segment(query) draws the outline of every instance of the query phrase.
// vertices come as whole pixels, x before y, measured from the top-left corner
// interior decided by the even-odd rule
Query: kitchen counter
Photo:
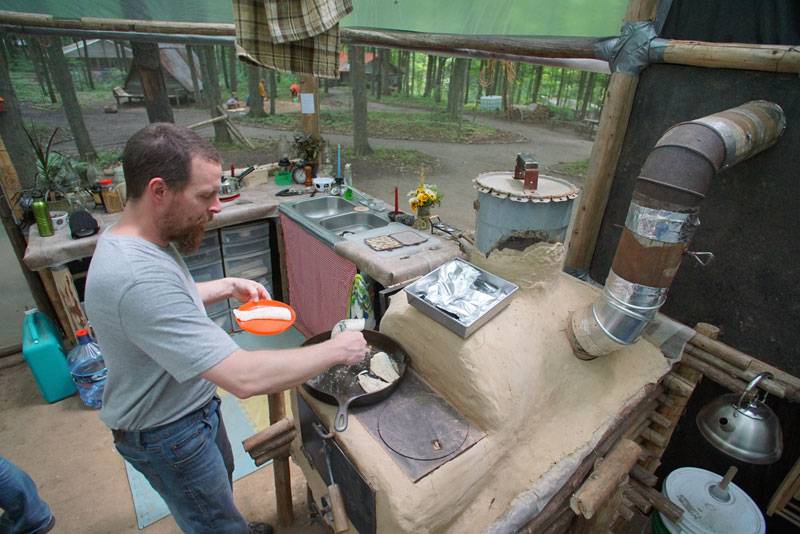
[[[121,213],[109,214],[102,212],[92,212],[100,227],[98,234],[83,239],[72,239],[68,226],[58,231],[52,236],[45,238],[40,237],[37,231],[32,229],[29,233],[28,245],[24,257],[25,265],[32,270],[39,271],[65,264],[71,261],[92,256],[100,234],[120,219]],[[223,210],[206,226],[208,230],[276,216],[280,203],[298,199],[296,197],[276,197],[275,194],[286,186],[278,186],[272,183],[250,186],[243,189],[239,198],[223,205]]]

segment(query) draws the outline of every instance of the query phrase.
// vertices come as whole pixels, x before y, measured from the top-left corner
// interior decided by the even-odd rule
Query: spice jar
[[[111,179],[103,179],[98,182],[101,189],[101,196],[107,213],[115,213],[123,211],[123,205],[121,197],[118,192],[115,185]]]

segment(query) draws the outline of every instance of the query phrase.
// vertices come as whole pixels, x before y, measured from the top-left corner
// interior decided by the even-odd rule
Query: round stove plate
[[[443,458],[459,450],[467,440],[470,425],[464,420],[449,406],[440,402],[429,391],[411,398],[393,398],[391,402],[386,404],[378,419],[378,431],[381,438],[388,447],[396,453],[407,458],[417,460],[435,460]]]

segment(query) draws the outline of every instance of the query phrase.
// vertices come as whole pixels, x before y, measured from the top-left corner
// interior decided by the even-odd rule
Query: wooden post
[[[586,181],[574,222],[565,264],[573,269],[588,270],[594,252],[602,220],[615,174],[629,120],[638,83],[638,74],[615,72],[611,75],[595,141],[592,148]],[[624,21],[629,22],[654,19],[657,0],[631,0]]]
[[[63,331],[67,340],[72,344],[76,343],[76,339],[70,322],[67,316],[66,309],[57,290],[51,270],[38,271],[40,280],[53,307],[54,317]]]
[[[284,457],[280,457],[273,460],[273,465],[276,500],[279,521],[282,526],[290,526],[294,521],[290,472],[289,459]],[[269,417],[270,424],[277,424],[286,417],[285,396],[285,392],[282,392],[268,395]]]
[[[88,321],[80,305],[80,300],[72,276],[65,264],[52,269],[51,270],[55,287],[60,301],[63,305],[67,322],[70,328],[70,333],[74,334],[76,330],[87,328]]]
[[[303,75],[300,82],[301,88],[301,105],[302,107],[303,94],[313,94],[313,110],[306,109],[302,109],[302,129],[304,133],[313,135],[317,137],[320,137],[319,118],[319,94],[317,80],[313,75]],[[322,156],[320,152],[318,159]]]
[[[14,221],[14,216],[19,217],[21,213],[17,205],[16,210],[12,212],[12,207],[9,201],[20,189],[18,177],[15,169],[6,150],[2,137],[0,137],[0,188],[4,198],[0,199],[0,217],[24,276],[38,309],[52,318],[55,317],[55,311],[40,279],[36,274],[29,270],[22,260],[26,249],[26,243],[21,231]]]

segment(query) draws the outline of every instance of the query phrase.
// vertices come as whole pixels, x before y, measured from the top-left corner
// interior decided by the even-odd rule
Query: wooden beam
[[[303,94],[313,94],[313,112],[307,113],[305,109],[302,114],[302,129],[304,133],[313,135],[316,137],[320,137],[319,116],[319,95],[317,79],[311,75],[303,75],[301,79],[301,107]],[[318,153],[318,159],[322,156]]]
[[[88,327],[88,321],[80,304],[80,300],[71,274],[68,268],[64,265],[50,269],[56,290],[64,309],[67,322],[70,328],[70,333],[74,334],[75,331]]]
[[[493,58],[544,64],[553,59],[603,59],[596,45],[608,37],[520,37],[489,35],[460,35],[366,29],[340,28],[340,36],[342,43],[393,48],[461,57]],[[800,72],[800,60],[794,46],[784,45],[762,45],[742,43],[717,43],[655,39],[650,61],[693,66],[755,70],[773,72]],[[49,15],[0,11],[0,24],[14,27],[14,31],[23,34],[45,29],[62,30],[64,35],[73,35],[70,31],[118,32],[117,36],[108,34],[101,36],[105,38],[130,39],[125,33],[156,34],[178,38],[192,36],[231,38],[235,35],[235,24],[198,23],[85,17],[78,19],[56,19]],[[636,6],[637,12],[629,11],[630,20],[652,20],[649,0],[642,7]]]
[[[279,521],[282,526],[290,526],[294,521],[294,517],[292,503],[292,495],[289,460],[288,457],[274,457],[273,466],[276,500]],[[269,418],[270,424],[277,424],[286,417],[285,392],[268,394]]]

